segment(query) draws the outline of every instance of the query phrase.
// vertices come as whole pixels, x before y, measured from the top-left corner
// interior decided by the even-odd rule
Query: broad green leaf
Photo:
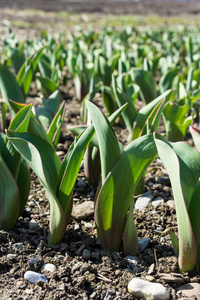
[[[5,142],[6,136],[4,133],[0,132],[0,153],[2,153],[2,150]]]
[[[177,217],[179,237],[179,255],[178,260],[181,271],[188,271],[193,269],[195,265],[196,261],[197,252],[197,248],[191,224],[189,217],[187,208],[190,202],[192,189],[196,183],[200,174],[200,155],[196,150],[196,154],[194,153],[194,149],[186,144],[182,143],[172,143],[174,144],[167,143],[161,136],[154,139],[158,150],[158,153],[169,175],[173,191],[175,203]],[[188,187],[189,191],[186,191]],[[193,158],[191,161],[191,156]]]
[[[31,113],[32,103],[21,108],[15,116],[11,123],[9,127],[9,130],[14,130],[18,132],[23,132],[27,131],[29,124]]]
[[[41,58],[38,63],[38,65],[40,72],[43,77],[46,77],[51,78],[52,69],[50,64],[45,60]]]
[[[85,105],[85,101],[87,100],[88,101],[92,101],[97,92],[99,91],[101,83],[98,83],[100,84],[96,84],[98,85],[94,87],[91,92],[88,92],[86,96],[84,98],[82,102],[81,111],[81,116],[82,120],[86,123],[87,121],[87,109]]]
[[[53,114],[48,108],[44,107],[35,107],[35,114],[37,119],[47,133],[48,131],[48,130],[52,121],[54,116],[53,115]]]
[[[188,93],[192,88],[192,84],[193,78],[194,68],[190,67],[188,73],[187,82],[186,89]]]
[[[162,77],[161,77],[159,85],[161,93],[163,93],[169,89],[172,88],[172,83],[175,77],[176,77],[180,70],[179,68],[175,68],[170,70],[165,74],[164,73]]]
[[[56,83],[51,79],[46,77],[38,76],[37,77],[37,78],[39,81],[41,85],[41,89],[42,89],[44,95],[48,97],[51,94],[55,92],[58,88],[58,84]]]
[[[178,257],[179,251],[179,243],[177,238],[174,232],[173,233],[171,230],[170,235],[172,242],[175,255]]]
[[[26,71],[22,85],[23,90],[25,97],[26,98],[29,91],[30,87],[33,77],[34,72],[32,66],[28,66]]]
[[[191,223],[197,246],[199,246],[200,242],[200,216],[200,203],[199,199],[200,191],[200,181],[198,181],[194,189],[190,203],[189,210],[188,210]]]
[[[49,127],[48,131],[48,135],[50,139],[51,139],[54,144],[55,147],[57,145],[56,141],[58,141],[60,134],[62,124],[64,119],[65,111],[66,107],[65,102],[64,100],[63,102],[60,107],[60,108],[54,117]]]
[[[140,88],[140,92],[142,100],[147,104],[157,97],[157,93],[156,88],[156,84],[155,80],[153,76],[150,72],[141,69],[133,68],[130,70],[130,74],[132,78],[133,82],[135,82]]]
[[[37,51],[26,60],[20,69],[17,76],[17,81],[20,87],[21,86],[22,86],[25,76],[26,76],[27,68],[31,66],[33,71],[35,71],[39,60],[41,56],[43,51],[46,47],[47,46],[44,46]]]
[[[8,99],[11,99],[18,102],[23,103],[24,101],[24,97],[21,90],[19,85],[15,77],[6,67],[1,64],[0,65],[0,90],[3,98],[6,102],[7,103]]]
[[[133,103],[133,100],[129,96],[122,92],[121,92],[117,89],[116,82],[116,81],[113,75],[112,80],[112,84],[115,97],[119,107],[120,107],[126,103],[128,102],[128,109],[125,110],[122,114],[125,123],[130,133],[132,133],[133,127],[133,122],[134,122],[137,115],[137,111]]]
[[[94,134],[94,130],[93,126],[91,126],[86,130],[75,140],[67,154],[62,164],[59,174],[57,182],[57,193],[59,201],[63,209],[65,215],[66,223],[68,223],[71,212],[70,207],[72,207],[72,196],[73,190],[77,177],[83,157],[86,150]]]
[[[121,153],[118,142],[113,129],[110,123],[103,113],[101,113],[99,109],[93,104],[90,102],[86,101],[86,105],[88,109],[91,120],[92,119],[97,136],[100,151],[101,159],[102,177],[102,181],[103,183],[107,175],[116,161],[119,157]]]
[[[19,191],[16,182],[5,163],[0,154],[0,212],[1,210],[0,217],[0,229],[11,230],[15,223],[19,215],[20,209],[20,204]]]
[[[3,131],[4,133],[6,126],[6,118],[7,106],[6,102],[3,102],[1,106],[1,114],[0,123],[1,131]]]
[[[21,215],[23,211],[27,201],[29,195],[30,187],[30,172],[26,162],[22,159],[20,159],[20,165],[18,175],[18,177],[16,181],[19,189],[20,197],[20,210],[19,215]]]
[[[44,98],[42,98],[43,103],[44,107],[48,108],[49,109],[53,112],[54,116],[56,114],[59,108],[61,101],[60,93],[59,90],[56,90],[55,92],[51,94],[47,100]]]
[[[21,164],[21,158],[20,154],[19,154],[8,140],[6,136],[6,138],[4,142],[4,146],[2,150],[2,156],[10,171],[15,179],[16,180],[18,179],[20,166]],[[25,106],[16,114],[9,127],[9,130],[14,130],[18,132],[26,132],[29,125],[29,123],[31,112],[31,104],[26,106]]]
[[[116,102],[113,91],[112,90],[110,87],[106,86],[103,85],[102,88],[102,96],[104,104],[108,113],[113,113],[116,109]]]
[[[120,115],[127,107],[128,103],[126,103],[115,111],[112,115],[108,117],[108,119],[112,125],[113,125],[115,121]],[[80,126],[76,126],[68,127],[68,128],[73,134],[77,136],[82,133],[82,131],[86,129],[89,126],[85,125],[78,125]],[[97,136],[96,133],[95,133],[91,141],[91,144],[96,147],[98,148],[99,147],[98,142]],[[123,146],[119,144],[121,150],[123,147]]]
[[[54,150],[52,146],[47,142],[40,137],[30,133],[19,133],[8,130],[7,134],[10,141],[23,158],[33,170],[38,177],[45,189],[46,194],[49,201],[50,209],[50,214],[49,237],[49,244],[56,243],[60,241],[64,233],[66,225],[65,220],[65,216],[61,206],[55,194],[56,190],[56,184],[59,172],[61,167],[61,163]]]
[[[94,186],[97,185],[97,184],[100,179],[101,171],[100,156],[99,149],[91,144],[90,144],[86,150],[84,157],[84,166],[85,174],[86,178],[89,183],[89,184]]]
[[[152,115],[152,121],[150,122],[150,126],[160,107],[159,104],[160,103],[161,105],[160,113],[162,113],[163,108],[163,104],[168,102],[173,93],[173,91],[171,90],[169,90],[167,91],[146,105],[138,112],[137,116],[133,125],[131,141],[137,138],[141,135],[144,128],[145,124],[150,116]],[[158,127],[160,119],[160,114],[159,116],[158,114],[157,119],[154,120],[154,131],[156,131]],[[163,100],[164,98],[164,103],[161,103]],[[153,111],[153,115],[152,113]]]
[[[110,86],[111,82],[111,78],[112,74],[111,67],[109,67],[104,57],[102,56],[99,57],[99,61],[101,76],[103,81],[106,86]]]
[[[126,221],[124,229],[123,242],[124,254],[125,256],[130,255],[136,255],[138,250],[139,245],[138,240],[138,236],[136,226],[134,221],[133,212],[134,207],[133,202],[134,200],[130,202],[130,206]]]
[[[183,140],[186,134],[186,132],[193,119],[195,118],[196,114],[193,108],[192,110],[191,107],[191,101],[186,98],[187,99],[182,99],[177,102],[169,101],[165,106],[163,110],[163,119],[168,139],[171,141],[179,141]],[[191,110],[191,112],[189,116],[187,116],[190,111]]]
[[[103,183],[101,189],[99,190],[95,208],[95,217],[98,233],[104,248],[109,251],[119,251],[122,240],[122,235],[124,228],[127,215],[127,212],[133,197],[134,191],[137,185],[147,168],[157,155],[156,149],[152,134],[149,134],[139,138],[133,141],[125,148],[120,157],[116,162]]]
[[[39,135],[51,144],[53,145],[51,140],[45,130],[41,125],[36,118],[36,117],[32,110],[29,122],[28,131],[28,132]],[[21,104],[14,101],[9,100],[9,104],[13,112],[16,113],[21,109],[26,106],[28,105],[26,104]],[[34,108],[33,109],[34,111]]]
[[[189,126],[192,137],[194,141],[195,145],[199,152],[200,152],[200,130],[194,127],[190,126]]]
[[[17,74],[19,70],[25,61],[25,59],[22,49],[19,49],[10,47],[10,56],[13,68],[14,68],[15,72],[15,74]]]

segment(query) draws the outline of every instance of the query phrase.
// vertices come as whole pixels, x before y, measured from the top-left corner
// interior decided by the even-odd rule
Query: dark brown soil
[[[179,16],[183,14],[195,15],[200,13],[200,1],[150,1],[146,0],[136,1],[97,1],[76,1],[60,0],[56,1],[44,0],[36,0],[32,1],[28,0],[0,0],[0,8],[15,8],[19,10],[24,9],[37,9],[47,11],[67,11],[73,13],[86,13],[121,14],[140,14],[138,15],[156,14],[166,16]]]

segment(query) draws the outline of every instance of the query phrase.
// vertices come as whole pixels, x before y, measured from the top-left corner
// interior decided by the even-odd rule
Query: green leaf
[[[173,233],[171,230],[170,235],[172,242],[175,255],[178,257],[179,253],[179,243],[177,238],[174,232]]]
[[[59,90],[56,90],[55,92],[51,94],[47,100],[44,98],[42,98],[44,107],[50,109],[54,115],[56,114],[59,108],[61,101],[60,93]]]
[[[175,102],[171,101],[166,104],[163,110],[163,119],[168,139],[171,141],[179,141],[183,140],[186,134],[188,127],[191,123],[195,116],[196,115],[193,109],[191,109],[191,101],[186,98],[187,99],[182,99],[177,102]]]
[[[22,49],[19,49],[10,47],[10,56],[13,68],[14,68],[15,72],[15,74],[17,74],[19,70],[25,61],[25,57],[24,57]]]
[[[38,65],[40,72],[43,77],[46,77],[51,78],[52,69],[49,63],[45,60],[41,58],[38,63]]]
[[[19,215],[21,215],[23,211],[27,201],[29,195],[30,189],[30,181],[31,183],[30,176],[30,172],[26,162],[22,159],[20,159],[20,165],[18,174],[18,178],[16,179],[17,185],[19,189],[20,197],[20,210]]]
[[[124,230],[127,214],[134,192],[137,185],[147,168],[157,155],[156,149],[152,134],[150,134],[139,138],[131,142],[124,150],[119,158],[111,169],[102,186],[97,195],[95,210],[95,219],[99,236],[104,248],[109,251],[119,251],[122,240],[122,234]]]
[[[143,107],[138,113],[135,121],[133,127],[131,140],[133,140],[146,133],[148,133],[143,130],[145,129],[145,125],[148,119],[150,121],[149,125],[152,126],[153,124],[153,128],[155,132],[156,131],[158,127],[161,115],[163,109],[163,105],[168,102],[173,92],[172,90],[169,90],[164,93]]]
[[[65,220],[65,216],[61,206],[55,194],[56,190],[56,184],[59,172],[61,167],[61,163],[54,150],[52,146],[47,142],[40,137],[30,133],[19,133],[7,130],[9,131],[7,133],[9,140],[35,173],[44,187],[49,201],[50,209],[50,215],[49,236],[48,240],[49,244],[56,243],[60,241],[64,233],[66,225]]]
[[[156,98],[157,94],[156,89],[156,83],[154,78],[152,74],[148,71],[143,70],[141,69],[133,68],[130,70],[130,74],[132,78],[133,82],[135,82],[140,88],[140,92],[142,100],[147,104]]]
[[[60,170],[59,175],[57,182],[57,193],[59,201],[62,207],[65,214],[66,224],[68,223],[71,212],[72,202],[72,194],[73,190],[77,177],[83,157],[85,152],[94,133],[94,128],[91,126],[81,134],[74,142],[70,148],[63,162],[62,166]]]
[[[175,68],[168,71],[168,72],[161,77],[159,85],[161,93],[163,93],[169,89],[172,88],[172,83],[175,77],[176,77],[180,70],[179,68]]]
[[[5,163],[0,154],[0,212],[1,210],[0,217],[0,229],[11,230],[15,223],[19,215],[20,209],[20,204],[19,191],[16,182]]]
[[[200,130],[194,127],[190,126],[189,129],[190,127],[190,131],[196,147],[200,153]]]
[[[65,101],[63,101],[58,111],[52,121],[49,127],[48,131],[48,135],[50,139],[51,139],[54,144],[54,146],[56,146],[60,136],[61,129],[63,122],[64,119],[66,106]]]
[[[111,88],[107,86],[102,86],[102,96],[104,104],[108,113],[113,113],[116,109],[116,103],[115,98],[113,92]]]
[[[46,77],[38,76],[37,77],[37,78],[39,81],[40,82],[42,91],[44,95],[48,97],[51,94],[55,92],[58,88],[58,84],[56,83],[51,79]]]
[[[35,71],[39,60],[41,56],[43,51],[46,47],[47,46],[44,46],[37,51],[26,60],[20,69],[17,76],[17,81],[20,87],[23,83],[26,76],[27,69],[32,68],[33,72]]]
[[[132,133],[133,127],[133,123],[135,120],[137,115],[137,111],[133,103],[133,102],[132,98],[125,94],[126,93],[121,92],[117,89],[116,82],[116,81],[113,75],[112,80],[112,84],[114,93],[118,106],[120,107],[126,103],[128,102],[128,109],[126,109],[122,114],[123,119],[124,117],[124,121],[126,125],[126,126],[130,133]]]
[[[199,246],[200,242],[200,233],[199,229],[200,227],[200,203],[199,199],[200,191],[200,181],[198,181],[194,189],[190,203],[189,210],[188,209],[190,219],[193,230],[194,235],[197,246]]]
[[[138,236],[137,231],[134,220],[133,213],[133,209],[134,207],[133,202],[134,200],[130,202],[130,206],[128,214],[125,225],[123,239],[124,256],[131,255],[136,255],[138,250],[139,245],[138,240]]]
[[[44,107],[35,107],[35,114],[37,119],[40,123],[46,132],[48,132],[48,130],[52,121],[54,116],[53,115],[53,114],[48,108]]]
[[[159,155],[169,175],[173,191],[175,203],[177,217],[179,237],[179,255],[178,260],[181,271],[188,271],[193,269],[195,265],[196,261],[197,252],[197,248],[190,220],[188,213],[188,208],[191,200],[191,196],[192,192],[200,174],[200,154],[196,150],[184,143],[168,143],[160,136],[156,136],[155,141]]]
[[[22,103],[24,102],[24,98],[21,90],[17,81],[15,77],[6,67],[1,64],[0,65],[0,90],[3,98],[9,106],[8,99],[16,100],[15,101]]]
[[[91,120],[92,119],[97,136],[100,152],[101,159],[102,177],[102,181],[103,183],[105,179],[110,170],[116,161],[119,157],[121,153],[118,142],[113,129],[110,123],[103,113],[101,113],[99,109],[93,104],[90,102],[86,101],[86,105],[88,109]]]

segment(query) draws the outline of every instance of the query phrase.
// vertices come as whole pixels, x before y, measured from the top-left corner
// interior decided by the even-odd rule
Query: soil
[[[158,0],[150,1],[146,0],[138,1],[100,1],[96,0],[92,1],[76,1],[60,0],[56,1],[52,0],[42,0],[44,1],[36,0],[32,1],[28,0],[0,0],[0,8],[14,8],[19,10],[28,9],[35,9],[47,11],[67,11],[73,13],[86,13],[121,14],[141,14],[139,15],[154,14],[172,16],[177,16],[185,14],[190,15],[196,15],[200,13],[200,1],[156,1]]]
[[[138,231],[139,239],[150,238],[150,242],[145,250],[137,254],[138,261],[136,265],[131,264],[124,256],[122,250],[118,253],[108,253],[103,250],[95,227],[93,216],[80,220],[72,216],[61,243],[48,247],[46,237],[48,233],[49,213],[48,202],[43,188],[35,175],[31,172],[31,187],[29,199],[25,210],[12,230],[8,232],[0,231],[0,299],[54,299],[135,299],[127,292],[127,284],[135,276],[149,281],[162,283],[170,292],[171,299],[184,299],[176,290],[185,283],[200,282],[199,273],[195,271],[183,274],[179,274],[177,259],[174,254],[170,237],[169,230],[173,230],[177,235],[177,227],[176,216],[174,207],[170,207],[168,200],[173,199],[171,187],[165,169],[158,158],[149,168],[145,179],[146,191],[151,191],[154,197],[160,196],[165,202],[156,208],[151,204],[143,211],[135,210],[134,215],[136,226]],[[150,7],[150,13],[155,9],[158,13],[162,13],[165,6],[167,15],[173,13],[176,5],[176,14],[180,13],[179,5],[192,14],[200,9],[200,2],[195,7],[195,12],[191,3],[166,3],[161,5],[159,1],[153,4],[149,2],[142,3],[138,2],[130,5],[126,2],[116,4],[104,2],[104,4],[95,2],[88,6],[85,2],[81,4],[60,1],[0,1],[0,7],[15,8],[19,9],[29,7],[38,9],[55,10],[65,9],[75,12],[98,11],[104,13],[111,10],[117,13],[124,13],[133,11],[139,13],[144,13],[145,7]],[[60,87],[63,98],[66,102],[67,109],[61,137],[57,150],[61,161],[75,138],[67,129],[68,125],[82,124],[80,113],[81,104],[76,98],[74,86],[70,77],[66,85]],[[94,201],[97,186],[90,186],[85,178],[83,167],[81,167],[74,191],[74,206],[87,201]],[[30,283],[24,279],[24,273],[28,270],[42,272],[47,276],[48,284],[40,281],[36,284]],[[125,146],[128,142],[128,132],[117,122],[115,129],[118,138]],[[40,105],[39,92],[33,83],[30,91],[27,102],[32,102],[36,105]],[[53,263],[57,269],[52,273],[41,271],[41,266],[46,263]],[[94,100],[101,109],[103,106],[100,93]],[[35,228],[30,228],[29,224],[31,220],[35,220],[39,225]],[[89,250],[91,255],[87,259],[83,254],[84,249]],[[85,184],[81,187],[78,183],[81,178]],[[191,297],[187,299],[198,299]],[[158,129],[162,131],[162,127]]]

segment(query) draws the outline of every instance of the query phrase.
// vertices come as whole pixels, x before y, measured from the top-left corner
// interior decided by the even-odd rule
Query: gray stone
[[[17,257],[19,255],[15,254],[8,254],[7,257],[8,259],[12,259]]]
[[[148,270],[148,275],[153,274],[155,269],[155,264],[153,264],[155,263],[151,264]]]
[[[144,210],[147,206],[148,208],[148,205],[152,199],[153,198],[153,194],[152,196],[151,192],[148,192],[144,194],[139,197],[138,198],[136,201],[135,205],[135,209]]]
[[[169,176],[162,176],[164,177],[159,177],[156,182],[164,185],[170,185],[170,181]]]
[[[88,186],[87,185],[84,179],[80,178],[77,182],[77,187],[83,189],[84,189]]]
[[[159,226],[155,229],[158,231],[163,231],[163,227]]]
[[[160,274],[160,278],[166,282],[176,283],[180,283],[184,281],[184,279],[182,275],[178,273],[173,273],[169,274],[165,273],[160,273],[159,276]]]
[[[52,273],[56,271],[56,266],[55,265],[51,263],[46,263],[48,264],[44,264],[41,269],[41,271],[45,271],[50,272]]]
[[[189,297],[187,298],[192,299],[192,297],[197,297],[195,298],[200,299],[200,284],[198,283],[187,283],[189,284],[185,284],[181,286],[177,289],[178,294],[180,294],[185,297]]]
[[[80,225],[79,224],[75,224],[74,226],[74,230],[79,230],[80,229]]]
[[[61,150],[57,150],[59,151],[56,151],[57,156],[65,156],[65,152]]]
[[[27,271],[26,273],[25,271],[24,278],[25,279],[28,281],[32,283],[36,283],[38,281],[42,281],[48,283],[48,281],[46,277],[40,273],[39,273],[32,271]]]
[[[76,254],[79,255],[80,255],[84,248],[85,248],[85,244],[83,244],[76,250]]]
[[[173,199],[171,199],[167,201],[166,204],[171,208],[175,208],[175,203]]]
[[[86,229],[91,229],[95,226],[90,222],[85,222],[84,225]]]
[[[82,255],[85,260],[86,260],[90,259],[91,255],[91,251],[87,249],[85,249],[84,248],[83,253]]]
[[[131,255],[127,256],[126,255],[125,260],[126,260],[131,264],[137,265],[139,261],[139,259],[135,256],[129,256]]]
[[[31,267],[35,265],[36,266],[40,267],[44,262],[43,263],[43,258],[41,256],[35,255],[37,256],[33,256],[28,259],[28,263],[30,267],[31,265]]]
[[[152,206],[153,204],[154,208],[156,208],[161,205],[164,204],[164,199],[163,198],[159,196],[160,197],[156,197],[152,202]]]
[[[149,282],[138,278],[134,278],[129,282],[128,287],[128,292],[132,294],[135,297],[142,298],[148,300],[165,300],[170,299],[170,295],[169,291],[161,284],[159,283],[155,283]]]
[[[139,242],[139,251],[142,252],[145,250],[149,243],[150,239],[151,238],[143,238],[145,239],[140,239]]]
[[[37,222],[33,219],[31,219],[28,225],[30,230],[39,230],[40,228]]]
[[[86,201],[73,207],[72,215],[75,219],[79,220],[83,220],[86,219],[94,214],[94,202],[92,201]]]
[[[22,249],[23,247],[23,243],[20,242],[18,243],[13,244],[13,248],[18,249]]]

